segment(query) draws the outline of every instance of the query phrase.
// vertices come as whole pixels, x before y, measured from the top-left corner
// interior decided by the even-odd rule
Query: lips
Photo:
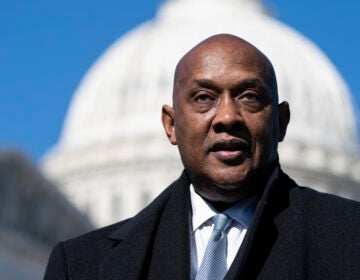
[[[250,154],[250,146],[247,141],[240,139],[232,139],[228,140],[222,139],[214,142],[209,150],[212,153],[221,161],[225,162],[226,163],[236,163],[243,160],[245,156],[249,156]]]

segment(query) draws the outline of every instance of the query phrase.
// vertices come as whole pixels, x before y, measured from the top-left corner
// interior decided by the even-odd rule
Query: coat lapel
[[[287,215],[285,209],[287,209],[289,205],[289,189],[296,184],[288,181],[284,182],[287,178],[281,171],[279,167],[277,167],[272,174],[259,202],[256,209],[253,220],[250,226],[243,243],[225,279],[227,280],[234,279],[256,279],[259,275],[278,237],[279,231],[279,226],[277,223],[277,219],[282,218],[281,216]]]
[[[100,265],[100,279],[107,280],[115,280],[124,279],[128,280],[143,279],[188,279],[190,274],[190,256],[189,225],[189,209],[190,205],[189,188],[190,181],[185,171],[181,177],[168,188],[151,204],[109,236],[114,242],[114,248],[111,252]]]
[[[190,197],[189,188],[190,182],[188,179],[179,186],[169,199],[165,207],[161,217],[154,242],[154,247],[151,260],[149,275],[149,279],[159,280],[164,279],[181,280],[190,278],[190,214]]]
[[[151,246],[154,228],[156,224],[156,216],[155,216],[136,221],[140,223],[134,223],[130,221],[118,231],[114,232],[111,236],[114,242],[114,249],[104,260],[100,266],[100,275],[99,279],[108,280],[117,280],[124,279],[131,280],[140,279],[144,269],[146,268],[147,256]]]

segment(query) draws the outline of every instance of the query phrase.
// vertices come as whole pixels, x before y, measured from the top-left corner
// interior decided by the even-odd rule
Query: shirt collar
[[[192,230],[194,231],[198,229],[201,226],[208,220],[218,213],[201,197],[201,196],[196,193],[192,184],[190,186],[190,194],[192,210]]]
[[[192,230],[193,232],[201,226],[207,221],[215,215],[219,213],[205,200],[201,196],[195,192],[193,185],[191,183],[190,188],[190,194],[192,210]],[[245,226],[247,229],[254,213],[257,202],[257,198],[254,196],[242,201],[238,202],[222,213],[229,215],[233,219]]]

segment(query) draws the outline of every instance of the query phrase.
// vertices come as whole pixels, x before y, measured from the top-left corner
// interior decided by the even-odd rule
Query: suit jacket
[[[277,167],[259,198],[253,219],[239,251],[225,278],[226,280],[237,279],[360,279],[360,208],[359,203],[327,194],[322,194],[307,188],[300,187]],[[171,185],[148,206],[135,217],[58,244],[51,254],[44,279],[49,280],[69,279],[74,280],[84,279],[88,280],[97,279],[109,280],[122,279],[130,280],[137,279],[190,279],[190,225],[191,213],[189,187],[190,179],[184,170],[180,178]]]

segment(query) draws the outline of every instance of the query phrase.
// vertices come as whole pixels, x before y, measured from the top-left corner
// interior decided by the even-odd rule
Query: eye
[[[256,91],[246,91],[244,92],[238,96],[238,101],[240,102],[240,106],[247,110],[247,111],[254,112],[260,111],[260,110],[264,108],[264,101],[262,95],[261,95]]]
[[[199,103],[204,104],[208,104],[214,102],[216,98],[209,92],[205,91],[198,91],[194,96],[194,100]]]
[[[243,101],[254,102],[260,102],[261,100],[261,98],[257,92],[256,92],[249,91],[245,92],[239,96],[239,99]]]

